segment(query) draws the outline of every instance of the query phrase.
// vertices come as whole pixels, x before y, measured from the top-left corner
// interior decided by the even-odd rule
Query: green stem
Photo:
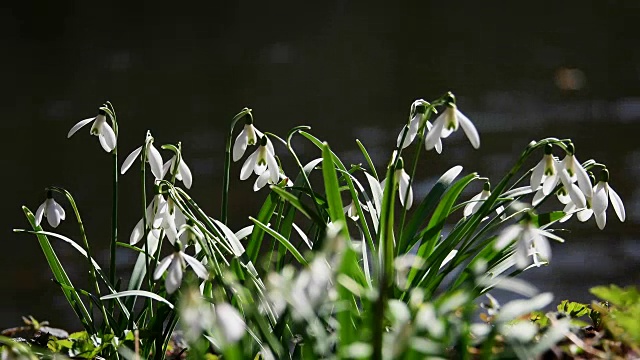
[[[115,284],[116,278],[116,246],[118,238],[118,233],[117,235],[118,227],[118,163],[117,146],[113,151],[113,183],[112,216],[112,236],[110,250],[110,275],[109,277],[111,284]]]
[[[244,118],[245,114],[251,116],[251,109],[245,108],[242,111],[235,115],[232,120],[229,133],[226,140],[223,177],[222,201],[221,210],[221,215],[220,220],[225,226],[227,222],[228,208],[229,179],[230,177],[231,154],[231,150],[232,144],[231,143],[235,126],[240,119]]]
[[[97,279],[96,270],[91,261],[92,259],[90,247],[86,234],[82,219],[81,219],[77,205],[71,194],[66,190],[62,188],[56,187],[51,187],[50,189],[58,192],[64,195],[68,200],[71,205],[79,227],[80,232],[87,254],[87,260],[89,267],[90,271],[91,281],[93,283],[97,297],[100,298],[101,294],[100,287]],[[100,309],[104,317],[105,323],[109,324],[109,319],[106,314],[106,310],[103,304],[101,304]],[[111,330],[114,327],[109,326]]]
[[[432,107],[428,106],[425,115],[425,119],[417,135],[419,138],[416,152],[412,166],[408,187],[411,189],[414,179],[417,168],[418,161],[422,152],[421,150],[424,140],[424,133],[426,129],[426,123],[429,119],[432,112]],[[400,226],[400,233],[398,239],[402,239],[403,232],[406,218],[407,210],[405,206],[402,211],[402,214]],[[404,204],[407,204],[409,194],[409,190],[405,195]]]

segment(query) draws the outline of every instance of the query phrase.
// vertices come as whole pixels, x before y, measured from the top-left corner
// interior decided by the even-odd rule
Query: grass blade
[[[76,313],[79,319],[87,331],[93,334],[95,330],[93,326],[93,320],[77,292],[69,289],[75,289],[58,258],[46,235],[42,234],[36,234],[37,238],[56,281],[68,287],[62,289],[65,297]],[[34,215],[26,206],[22,206],[23,211],[33,229],[37,232],[42,231],[42,228],[36,224]]]

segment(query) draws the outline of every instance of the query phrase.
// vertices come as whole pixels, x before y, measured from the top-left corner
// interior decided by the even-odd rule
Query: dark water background
[[[328,140],[346,162],[362,162],[353,139],[359,138],[367,145],[380,169],[391,149],[414,98],[434,99],[450,89],[457,94],[459,107],[474,121],[482,137],[482,148],[475,152],[460,133],[446,141],[444,155],[428,152],[418,173],[416,195],[425,194],[428,184],[454,164],[498,181],[529,141],[549,136],[574,139],[579,160],[594,158],[610,167],[612,185],[625,202],[628,219],[621,225],[611,210],[605,231],[598,231],[592,219],[586,226],[571,220],[565,245],[554,244],[552,265],[526,274],[540,289],[553,291],[557,297],[589,302],[588,287],[605,283],[640,284],[640,194],[636,186],[640,171],[640,24],[640,3],[633,1],[597,1],[535,2],[535,6],[482,2],[404,2],[386,5],[333,0],[315,4],[293,1],[192,3],[188,2],[21,2],[0,11],[0,36],[2,40],[0,118],[4,146],[0,252],[0,328],[19,324],[21,314],[49,320],[56,326],[75,328],[79,326],[56,286],[35,237],[10,231],[28,226],[19,206],[28,205],[34,212],[45,196],[43,189],[52,184],[63,186],[75,195],[98,260],[106,266],[108,260],[111,160],[86,127],[69,140],[65,134],[80,119],[91,117],[102,102],[111,99],[119,113],[121,159],[143,142],[146,129],[151,129],[158,144],[182,141],[184,155],[194,174],[193,197],[215,217],[219,211],[224,134],[233,115],[245,106],[253,108],[258,128],[284,135],[293,125],[308,124],[317,137]],[[236,230],[248,224],[247,216],[255,213],[267,192],[252,193],[252,181],[231,183],[231,227]],[[121,238],[126,240],[139,217],[139,180],[133,172],[121,177]],[[52,239],[59,255],[78,286],[85,286],[86,266],[71,248]],[[296,143],[305,161],[319,156],[317,150],[307,143]],[[65,221],[57,230],[79,240],[74,221]],[[134,257],[125,249],[120,254],[120,271],[129,271]],[[232,179],[238,179],[239,163],[232,168]],[[479,188],[471,188],[464,196],[472,196]]]

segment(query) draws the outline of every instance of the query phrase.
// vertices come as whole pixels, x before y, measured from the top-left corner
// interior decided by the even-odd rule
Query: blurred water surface
[[[0,58],[2,85],[0,106],[4,151],[0,267],[3,278],[0,302],[0,328],[16,325],[27,314],[73,329],[79,325],[54,283],[35,237],[10,231],[27,225],[19,206],[28,205],[34,212],[45,196],[43,189],[52,184],[65,187],[74,194],[98,259],[105,267],[108,261],[111,159],[85,128],[68,140],[65,134],[78,120],[93,116],[101,103],[110,99],[118,110],[120,160],[142,143],[149,128],[159,144],[182,141],[184,154],[195,176],[191,193],[204,209],[218,216],[225,135],[231,117],[245,106],[253,108],[258,128],[283,135],[293,126],[307,123],[317,137],[328,140],[345,161],[362,162],[353,139],[361,138],[380,167],[385,163],[414,98],[434,99],[450,89],[458,95],[458,106],[474,121],[482,137],[482,148],[476,152],[459,133],[446,141],[444,154],[427,153],[418,172],[416,192],[424,194],[439,175],[457,163],[497,182],[529,141],[547,136],[574,139],[579,160],[593,158],[610,166],[612,184],[625,202],[629,219],[621,225],[611,211],[605,232],[598,231],[592,221],[585,225],[570,221],[566,244],[554,244],[552,265],[526,274],[540,289],[553,291],[558,299],[589,301],[588,287],[611,282],[621,285],[640,284],[640,197],[636,180],[640,174],[640,149],[637,138],[640,128],[640,3],[629,1],[539,3],[528,9],[506,3],[491,7],[482,2],[456,5],[440,2],[386,4],[331,1],[313,5],[294,1],[226,3],[172,3],[171,7],[149,2],[20,2],[0,11],[0,34],[5,50]],[[252,193],[252,182],[232,181],[230,226],[236,230],[248,224],[247,216],[256,212],[267,192]],[[126,240],[139,217],[140,200],[138,175],[132,171],[121,177],[121,238]],[[78,286],[86,284],[84,263],[70,247],[56,242],[54,246]],[[301,140],[295,144],[306,161],[319,156],[318,150]],[[119,269],[127,271],[135,259],[130,251],[121,250]],[[65,221],[57,230],[79,240],[73,221]],[[239,163],[232,168],[232,180],[239,174]],[[478,184],[464,195],[480,190]]]

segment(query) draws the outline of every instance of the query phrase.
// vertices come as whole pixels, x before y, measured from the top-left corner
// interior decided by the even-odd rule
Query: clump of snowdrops
[[[579,162],[571,139],[548,138],[528,143],[505,176],[490,178],[454,166],[443,174],[422,199],[413,197],[412,183],[423,156],[446,156],[448,137],[465,136],[475,150],[481,147],[480,136],[472,121],[458,109],[454,95],[449,93],[431,102],[416,100],[410,107],[407,122],[398,121],[400,132],[388,162],[375,165],[361,140],[355,141],[362,154],[362,164],[345,164],[324,141],[313,136],[305,125],[294,128],[283,137],[257,128],[268,128],[267,122],[256,123],[251,109],[245,108],[232,119],[226,145],[220,214],[206,214],[188,192],[194,180],[180,143],[161,145],[148,131],[141,144],[120,163],[119,125],[114,106],[109,101],[99,108],[98,115],[78,122],[68,133],[69,138],[86,125],[112,159],[113,178],[110,264],[96,263],[79,211],[94,205],[75,202],[71,192],[54,185],[46,189],[46,199],[34,213],[27,207],[22,208],[33,230],[17,230],[35,234],[58,285],[83,326],[84,342],[94,344],[92,355],[114,358],[162,359],[179,349],[198,359],[214,353],[227,359],[272,358],[491,358],[503,353],[528,358],[542,354],[571,331],[568,320],[554,318],[544,330],[522,316],[545,307],[553,300],[551,293],[543,293],[515,276],[548,263],[551,259],[549,240],[564,242],[553,227],[575,215],[580,222],[594,218],[600,230],[605,226],[609,201],[621,222],[626,218],[623,203],[611,186],[607,167],[593,160]],[[244,229],[228,228],[230,177],[254,180],[255,197],[264,201],[258,213],[248,218]],[[49,240],[63,241],[84,256],[90,276],[89,287],[73,285]],[[119,229],[118,199],[125,190],[127,196],[140,196],[140,220],[134,229]],[[116,274],[117,246],[138,254],[131,275]],[[292,137],[300,137],[318,148],[315,158],[301,159],[292,145]],[[57,227],[62,220],[78,223],[80,239],[72,239],[44,228]],[[498,288],[517,293],[522,298],[500,306],[489,291]],[[140,176],[139,189],[118,189],[119,176]],[[62,348],[69,356],[83,356],[83,351],[72,342]],[[478,303],[488,301],[483,321],[477,315]],[[467,187],[483,189],[473,197],[462,196]],[[185,344],[179,347],[174,337],[178,328]],[[279,159],[287,158],[294,165],[284,168]],[[415,146],[409,159],[404,149]]]

